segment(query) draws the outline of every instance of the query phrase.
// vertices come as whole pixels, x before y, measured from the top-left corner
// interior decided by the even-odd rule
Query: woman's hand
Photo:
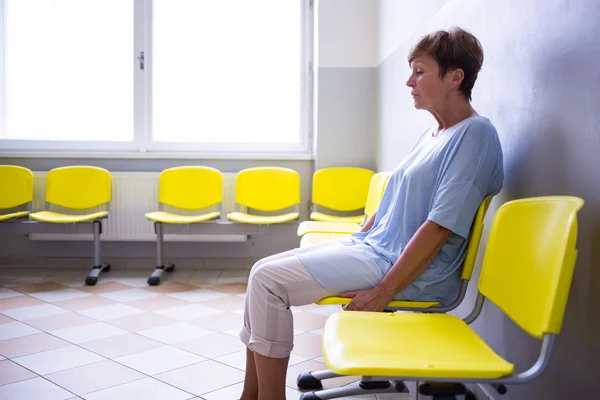
[[[345,308],[345,310],[354,311],[364,311],[379,312],[384,310],[388,304],[394,297],[394,293],[382,286],[377,286],[372,289],[355,291],[342,293],[339,295],[342,297],[352,298],[352,300]]]

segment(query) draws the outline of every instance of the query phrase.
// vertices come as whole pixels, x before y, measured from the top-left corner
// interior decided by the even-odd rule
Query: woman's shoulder
[[[462,134],[459,141],[468,140],[473,140],[486,142],[490,140],[494,142],[498,140],[498,133],[494,125],[487,117],[476,115],[464,120],[461,128]]]

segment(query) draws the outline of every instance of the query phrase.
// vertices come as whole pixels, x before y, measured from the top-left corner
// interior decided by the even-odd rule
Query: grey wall
[[[451,0],[437,12],[428,16],[414,34],[402,41],[398,48],[378,69],[379,123],[378,168],[383,169],[393,168],[409,150],[417,136],[434,121],[425,113],[413,110],[409,92],[404,85],[409,73],[406,61],[407,49],[421,35],[437,29],[458,25],[468,29],[480,39],[485,51],[485,62],[473,94],[474,107],[494,123],[499,132],[505,156],[505,187],[495,199],[486,219],[488,226],[492,215],[501,203],[517,198],[548,195],[573,195],[581,197],[587,202],[579,217],[579,254],[562,331],[550,367],[541,378],[528,385],[510,387],[507,399],[538,399],[597,398],[600,350],[600,157],[600,25],[600,3],[596,1],[545,0],[485,2],[473,0]],[[475,328],[500,354],[515,363],[517,370],[528,368],[539,350],[539,342],[530,338],[491,304],[487,304]],[[420,2],[403,2],[406,18],[419,18]],[[471,285],[466,304],[457,314],[464,315],[473,302],[476,286]],[[487,239],[487,230],[480,251]]]

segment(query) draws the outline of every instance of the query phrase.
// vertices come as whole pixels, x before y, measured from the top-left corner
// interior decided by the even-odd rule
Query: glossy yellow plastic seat
[[[235,222],[249,224],[278,224],[297,220],[299,216],[298,208],[300,201],[300,175],[295,171],[287,168],[269,167],[261,167],[241,170],[236,177],[236,206],[248,207],[248,212],[237,211],[228,214],[226,218]],[[265,215],[249,212],[251,210],[267,213],[277,213],[274,215]],[[297,210],[292,212],[281,212],[293,207]]]
[[[0,165],[0,221],[4,221],[27,216],[33,199],[33,174],[29,169],[18,166],[8,165]],[[27,210],[17,210],[18,207],[27,207]]]
[[[457,297],[453,303],[444,307],[440,306],[438,302],[423,301],[393,300],[388,305],[388,309],[407,310],[415,311],[424,310],[431,312],[446,312],[455,308],[461,303],[466,293],[468,283],[471,279],[484,226],[483,222],[488,208],[493,197],[489,195],[480,205],[474,219],[463,265],[461,273],[461,288]],[[333,296],[322,299],[315,304],[326,305],[337,304],[344,305],[349,303],[352,299]]]
[[[164,237],[162,224],[172,224],[187,225],[214,220],[220,217],[221,211],[211,211],[210,208],[217,206],[221,208],[223,188],[223,175],[218,169],[202,166],[184,166],[166,169],[162,171],[159,178],[159,190],[158,194],[159,210],[145,214],[146,219],[154,222],[157,239],[157,261],[155,269],[148,279],[150,285],[158,285],[163,271],[171,272],[176,268],[173,264],[163,264],[163,249]],[[175,209],[168,212],[162,209],[166,206]],[[186,213],[180,211],[185,209]]]
[[[313,221],[305,221],[301,223],[298,229],[298,235],[302,236],[313,233],[334,233],[339,234],[344,233],[351,234],[359,231],[363,223],[367,221],[377,210],[390,177],[392,173],[391,171],[385,171],[373,175],[370,182],[365,208],[364,207],[365,215],[360,217],[360,221],[356,220],[349,222],[342,222],[331,219],[331,222]],[[320,240],[328,240],[326,236],[321,235],[312,238],[306,242],[314,243]]]
[[[91,166],[69,166],[50,170],[47,175],[45,199],[47,204],[57,206],[69,211],[60,212],[49,210],[45,210],[30,214],[30,218],[39,222],[55,224],[92,223],[94,232],[94,267],[86,279],[86,284],[91,285],[96,284],[99,274],[110,269],[110,265],[101,263],[100,252],[100,237],[102,230],[102,220],[108,216],[112,193],[112,178],[110,172],[105,169]],[[106,208],[101,211],[91,209],[100,207]]]
[[[333,373],[325,378],[343,375],[361,375],[364,382],[394,382],[394,378],[405,381],[452,382],[474,382],[500,384],[516,384],[529,382],[541,374],[549,363],[556,337],[560,332],[577,254],[577,213],[583,206],[583,200],[577,197],[555,196],[524,199],[509,202],[500,207],[494,217],[478,284],[479,292],[474,311],[463,320],[447,314],[412,314],[357,312],[339,312],[330,316],[324,328],[323,339],[323,351],[325,362]],[[496,354],[469,325],[479,316],[486,298],[494,303],[517,325],[534,338],[543,339],[539,358],[528,370],[516,373],[513,364]],[[348,395],[369,394],[369,390],[356,386],[327,390],[317,394],[329,399]],[[396,392],[395,387],[390,387],[388,392]]]
[[[316,171],[313,177],[312,199],[313,211],[310,216],[310,220],[328,222],[347,222],[360,224],[365,218],[364,214],[356,216],[338,216],[322,212],[315,211],[315,207],[323,207],[330,210],[338,212],[348,212],[362,210],[366,205],[370,182],[375,172],[367,169],[352,167],[334,167],[330,168],[326,168]]]

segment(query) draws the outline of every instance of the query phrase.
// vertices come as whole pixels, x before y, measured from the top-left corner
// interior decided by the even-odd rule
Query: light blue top
[[[356,233],[346,240],[300,249],[296,253],[312,276],[323,286],[333,293],[372,287],[374,281],[380,282],[399,257],[416,232],[426,220],[431,220],[453,232],[435,259],[415,281],[397,295],[397,299],[432,300],[447,304],[456,297],[459,287],[460,267],[464,260],[470,229],[477,209],[486,196],[498,194],[503,184],[503,155],[497,132],[489,120],[480,116],[472,116],[433,137],[434,129],[430,129],[423,133],[407,157],[396,168],[391,176],[380,205],[372,228],[366,233]]]

